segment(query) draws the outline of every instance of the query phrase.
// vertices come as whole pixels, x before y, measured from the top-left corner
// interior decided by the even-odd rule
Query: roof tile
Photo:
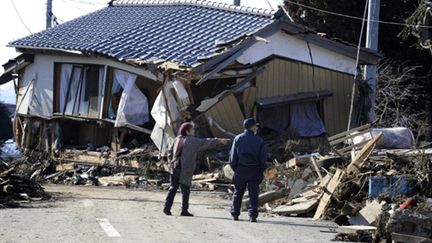
[[[176,62],[181,65],[192,66],[199,62],[198,57],[215,56],[218,44],[234,40],[242,36],[255,32],[273,21],[269,11],[211,3],[198,0],[192,1],[185,0],[175,1],[171,0],[139,1],[120,0],[122,1],[115,1],[113,5],[63,24],[18,40],[11,43],[12,46],[27,47],[57,48],[93,52],[114,57],[121,61],[130,58],[140,58],[145,61],[163,59]]]

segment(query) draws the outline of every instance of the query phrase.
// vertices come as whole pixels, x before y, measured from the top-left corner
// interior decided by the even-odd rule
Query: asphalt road
[[[0,242],[138,242],[329,242],[334,237],[333,233],[325,233],[320,231],[327,231],[336,225],[328,222],[318,222],[303,218],[291,217],[272,217],[261,213],[258,223],[249,223],[247,213],[240,215],[240,221],[232,221],[228,210],[230,202],[219,194],[207,192],[193,192],[191,196],[191,203],[190,210],[196,217],[178,217],[180,206],[180,194],[177,195],[175,204],[172,211],[175,216],[165,216],[162,211],[165,192],[155,192],[114,188],[46,185],[45,188],[54,195],[55,200],[47,202],[32,202],[28,208],[8,209],[0,209]]]

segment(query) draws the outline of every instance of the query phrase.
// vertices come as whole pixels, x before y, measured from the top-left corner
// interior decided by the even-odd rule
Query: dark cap
[[[255,120],[254,118],[247,118],[249,119],[245,119],[243,123],[243,125],[245,129],[249,129],[255,125],[258,125]]]

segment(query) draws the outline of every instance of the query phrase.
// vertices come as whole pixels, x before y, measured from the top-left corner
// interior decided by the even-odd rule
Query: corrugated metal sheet
[[[269,11],[243,7],[233,7],[201,1],[119,1],[113,5],[49,29],[12,42],[11,46],[42,48],[53,48],[78,51],[91,52],[115,58],[121,61],[127,59],[136,59],[142,61],[170,61],[183,66],[192,66],[198,64],[200,59],[213,56],[221,51],[217,44],[225,43],[255,32],[274,21],[271,17],[272,11]]]
[[[351,92],[353,81],[353,77],[347,74],[340,73],[317,67],[313,68],[311,65],[282,59],[274,59],[267,64],[265,72],[258,76],[256,81],[257,89],[256,98],[265,98],[275,96],[289,95],[301,92],[305,92],[323,90],[328,90],[333,92],[333,96],[324,99],[324,120],[329,136],[346,130],[349,112]]]
[[[243,123],[244,117],[239,105],[234,95],[233,94],[229,94],[220,101],[206,112],[205,113],[206,118],[212,117],[222,128],[232,133],[237,134],[243,132]],[[212,133],[216,137],[227,137],[225,133],[222,132],[214,126],[211,126],[210,129]]]

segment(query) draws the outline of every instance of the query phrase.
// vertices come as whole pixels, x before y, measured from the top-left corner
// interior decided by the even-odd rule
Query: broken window
[[[60,73],[60,81],[55,83],[58,85],[59,94],[57,97],[58,101],[57,104],[56,111],[64,115],[85,117],[92,118],[98,118],[103,94],[104,77],[104,67],[99,65],[64,64],[61,64]]]
[[[324,124],[320,116],[317,108],[318,106],[316,101],[310,101],[312,102],[296,103],[290,105],[291,117],[290,126],[291,130],[295,132],[297,136],[304,137],[312,137],[319,136],[326,132]]]
[[[112,120],[115,120],[115,127],[127,126],[127,124],[136,125],[142,125],[149,121],[149,114],[148,99],[138,87],[135,83],[138,77],[136,74],[117,69],[113,69],[109,82],[111,84],[108,97],[108,104],[107,117]]]
[[[322,119],[319,113],[319,101],[310,101],[308,102],[294,103],[262,108],[259,113],[259,120],[262,126],[277,132],[282,133],[289,130],[297,137],[310,137],[319,136],[327,131],[326,130]]]

